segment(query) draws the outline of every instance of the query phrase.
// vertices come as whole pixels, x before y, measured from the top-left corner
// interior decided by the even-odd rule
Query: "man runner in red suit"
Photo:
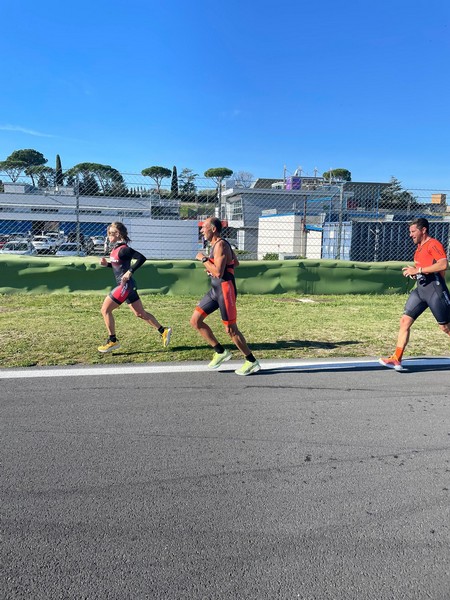
[[[399,371],[404,370],[401,363],[403,354],[409,340],[411,327],[417,318],[429,307],[439,326],[443,332],[450,336],[450,296],[445,279],[445,272],[448,267],[448,261],[445,249],[441,242],[429,236],[429,221],[424,218],[418,218],[410,223],[409,234],[417,247],[414,256],[414,266],[407,266],[403,268],[403,276],[415,278],[417,283],[409,296],[404,309],[404,313],[401,318],[396,349],[392,356],[378,359],[381,364]]]

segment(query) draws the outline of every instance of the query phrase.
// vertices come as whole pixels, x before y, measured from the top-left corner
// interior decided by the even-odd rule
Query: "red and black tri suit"
[[[416,275],[417,286],[412,291],[405,305],[404,314],[415,320],[429,307],[438,324],[444,325],[450,322],[450,294],[445,279],[445,269],[444,271],[426,274]],[[440,259],[447,257],[443,245],[437,240],[429,237],[426,241],[418,245],[414,255],[414,261],[416,267],[426,268],[434,264]]]
[[[147,260],[144,255],[128,246],[125,242],[120,242],[115,244],[111,251],[108,266],[112,268],[116,280],[117,286],[110,292],[109,297],[115,302],[120,305],[124,302],[131,304],[139,300],[136,283],[132,276],[124,285],[121,280],[122,276],[129,270],[133,273]],[[135,260],[133,266],[130,265],[132,260]]]
[[[237,315],[236,302],[237,292],[234,274],[234,259],[226,266],[222,277],[211,277],[211,290],[201,299],[195,309],[206,316],[220,308],[222,322],[226,325],[230,325],[236,323]],[[214,244],[210,252],[209,261],[214,263]],[[228,241],[221,238],[227,245],[231,247]]]

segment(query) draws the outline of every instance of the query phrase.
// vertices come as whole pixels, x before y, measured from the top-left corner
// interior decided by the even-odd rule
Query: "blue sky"
[[[299,165],[308,176],[334,168],[350,169],[354,181],[387,181],[394,175],[409,189],[450,190],[450,10],[448,0],[368,2],[364,0],[305,2],[301,0],[258,1],[232,0],[221,4],[202,0],[161,2],[138,0],[129,2],[80,0],[75,4],[49,1],[20,0],[2,5],[0,124],[0,161],[16,149],[33,148],[43,153],[53,167],[56,154],[60,154],[64,170],[83,161],[108,164],[125,173],[134,174],[151,165],[192,169],[201,175],[207,168],[224,166],[260,177],[282,177],[284,164],[291,174]]]

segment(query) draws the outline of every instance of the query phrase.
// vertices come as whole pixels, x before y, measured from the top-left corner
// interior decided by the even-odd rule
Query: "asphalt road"
[[[180,372],[165,364],[163,372],[130,368],[36,370],[0,372],[0,449],[1,597],[7,599],[184,599],[425,600],[450,599],[450,423],[449,360],[411,362],[407,374],[383,369],[373,361],[311,364],[298,362],[266,363],[264,371],[250,377],[236,377],[229,362],[217,373],[192,364]]]

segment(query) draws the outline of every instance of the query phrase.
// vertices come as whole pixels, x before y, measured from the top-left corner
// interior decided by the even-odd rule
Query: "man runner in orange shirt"
[[[403,316],[401,317],[396,350],[392,356],[378,359],[381,364],[399,371],[404,370],[401,363],[403,354],[409,340],[411,327],[417,318],[429,307],[439,326],[446,334],[450,336],[450,295],[445,280],[445,272],[448,267],[448,261],[444,247],[439,241],[429,236],[429,221],[423,217],[410,222],[409,231],[410,236],[417,247],[414,256],[414,266],[407,266],[402,269],[405,277],[411,277],[416,279],[417,284],[410,294],[406,303]]]

